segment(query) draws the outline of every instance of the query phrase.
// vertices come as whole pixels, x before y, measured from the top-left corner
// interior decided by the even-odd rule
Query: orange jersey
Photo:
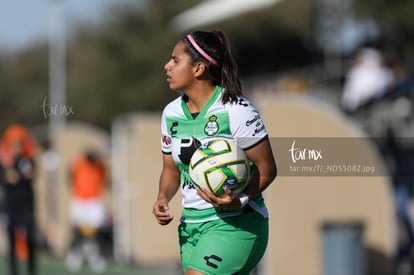
[[[97,163],[92,162],[85,158],[80,158],[74,163],[72,171],[72,187],[73,195],[78,198],[85,199],[97,198],[101,196],[103,192],[105,181],[105,172],[104,167],[101,163],[97,162]]]

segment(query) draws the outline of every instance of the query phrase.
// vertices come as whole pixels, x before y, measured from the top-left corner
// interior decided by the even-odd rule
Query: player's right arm
[[[159,182],[159,190],[158,194],[157,199],[153,206],[153,213],[157,221],[161,225],[166,225],[170,223],[173,219],[169,212],[169,202],[174,196],[178,190],[180,186],[180,172],[176,166],[174,162],[171,154],[163,154],[163,166]]]

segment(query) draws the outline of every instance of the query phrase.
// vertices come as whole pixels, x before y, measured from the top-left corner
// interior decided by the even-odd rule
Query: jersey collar
[[[221,87],[217,85],[214,92],[203,108],[195,119],[194,119],[189,110],[188,107],[183,99],[182,98],[181,104],[183,111],[187,119],[192,120],[194,120],[198,118],[203,118],[207,112],[207,111],[213,104],[221,94],[222,89]]]

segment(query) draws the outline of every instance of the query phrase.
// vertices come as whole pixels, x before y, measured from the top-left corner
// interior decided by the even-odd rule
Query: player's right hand
[[[168,204],[166,201],[167,200],[160,199],[156,201],[153,207],[153,213],[157,221],[160,225],[166,225],[170,223],[173,219],[174,218],[171,214],[170,216]]]

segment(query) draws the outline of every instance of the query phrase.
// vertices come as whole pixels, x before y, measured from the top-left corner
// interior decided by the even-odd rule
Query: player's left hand
[[[197,187],[197,191],[198,195],[206,201],[210,203],[215,207],[221,210],[235,210],[240,208],[241,207],[241,203],[239,197],[235,194],[229,189],[229,188],[225,187],[224,188],[225,193],[221,196],[219,197],[206,190],[198,188]]]

